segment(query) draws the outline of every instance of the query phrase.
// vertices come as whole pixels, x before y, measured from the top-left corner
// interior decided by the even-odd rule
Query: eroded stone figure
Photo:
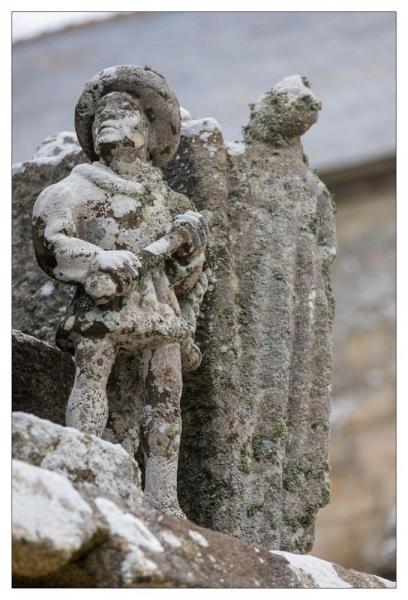
[[[205,296],[197,336],[205,351],[202,366],[186,378],[183,399],[185,423],[181,448],[179,494],[189,518],[201,525],[235,535],[270,548],[300,552],[310,551],[313,542],[315,514],[329,499],[328,465],[331,374],[332,370],[331,327],[334,307],[330,271],[336,250],[335,211],[330,193],[309,166],[300,139],[316,121],[321,107],[306,78],[293,75],[283,79],[251,106],[250,117],[241,143],[224,143],[219,125],[210,118],[187,121],[182,125],[182,137],[177,157],[165,168],[171,185],[178,190],[186,189],[201,210],[210,209],[213,214],[210,242],[206,252],[215,287]]]
[[[44,190],[35,203],[33,214],[34,245],[38,263],[49,276],[59,281],[77,286],[77,291],[57,332],[57,344],[75,355],[76,375],[66,412],[66,425],[101,436],[108,420],[108,403],[106,385],[117,354],[122,348],[139,358],[141,383],[144,387],[144,403],[141,421],[141,439],[145,462],[145,498],[153,507],[183,517],[177,498],[177,465],[181,429],[180,402],[182,387],[182,371],[196,369],[202,356],[194,341],[197,314],[207,286],[207,276],[203,270],[208,229],[204,216],[196,211],[187,197],[172,190],[164,181],[159,167],[173,156],[180,141],[180,113],[178,101],[164,78],[150,69],[131,66],[106,68],[86,84],[76,106],[76,130],[81,146],[93,162],[76,166],[68,177]]]

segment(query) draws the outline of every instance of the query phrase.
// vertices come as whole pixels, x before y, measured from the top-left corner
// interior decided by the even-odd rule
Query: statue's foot
[[[171,508],[166,508],[160,509],[162,513],[172,516],[182,519],[187,519],[187,517],[180,507],[176,508],[170,507]]]
[[[181,509],[177,501],[176,501],[171,504],[165,504],[160,501],[160,499],[154,498],[145,493],[144,496],[144,500],[147,505],[167,515],[174,516],[181,519],[187,519],[187,517]]]

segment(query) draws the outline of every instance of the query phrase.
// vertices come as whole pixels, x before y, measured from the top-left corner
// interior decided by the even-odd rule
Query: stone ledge
[[[268,550],[258,545],[248,544],[234,537],[197,526],[190,521],[164,515],[140,502],[129,503],[117,494],[108,493],[104,484],[91,489],[72,477],[69,469],[55,468],[52,458],[58,450],[52,442],[53,437],[87,436],[28,415],[18,414],[15,418],[15,433],[24,431],[31,441],[25,450],[20,435],[14,438],[14,454],[34,461],[36,447],[39,466],[18,460],[13,460],[13,558],[14,587],[104,587],[127,588],[139,587],[238,588],[377,588],[394,587],[394,583],[375,576],[346,569],[314,557]],[[90,465],[97,459],[100,446],[108,443],[98,440],[88,448]]]

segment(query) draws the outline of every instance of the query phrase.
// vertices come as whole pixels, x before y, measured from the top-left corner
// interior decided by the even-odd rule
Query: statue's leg
[[[145,461],[145,487],[144,492],[145,500],[153,507],[167,513],[181,517],[185,517],[178,504],[177,491],[177,472],[181,427],[180,400],[182,389],[182,380],[180,347],[178,343],[164,345],[155,350],[145,351],[142,363],[142,370],[145,388],[145,401],[141,432],[141,438]]]
[[[101,437],[108,418],[108,402],[106,394],[106,386],[115,358],[115,350],[113,342],[109,338],[95,339],[81,338],[75,349],[75,358],[76,372],[74,385],[69,398],[66,411],[66,425]]]
[[[140,371],[140,364],[141,356],[121,348],[117,354],[108,385],[109,403],[109,419],[103,436],[106,440],[121,444],[132,458],[138,452],[140,439],[140,427],[145,396],[144,385]]]

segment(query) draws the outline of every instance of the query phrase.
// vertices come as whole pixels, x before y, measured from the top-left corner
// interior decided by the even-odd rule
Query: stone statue
[[[57,345],[73,353],[76,367],[75,381],[66,410],[66,424],[101,437],[108,419],[107,381],[119,350],[124,349],[138,357],[140,368],[140,381],[143,386],[144,404],[140,427],[145,466],[144,496],[149,505],[171,514],[183,517],[177,498],[177,467],[181,429],[180,402],[183,370],[193,370],[200,364],[201,354],[194,341],[197,314],[207,286],[207,276],[203,269],[208,233],[206,216],[195,211],[188,197],[172,190],[163,179],[159,168],[175,154],[180,140],[180,109],[177,99],[164,78],[148,67],[118,66],[103,70],[86,84],[76,105],[75,122],[78,139],[84,151],[92,162],[77,165],[68,177],[44,190],[35,203],[33,214],[34,247],[39,266],[52,278],[78,288],[57,333]]]
[[[76,285],[77,295],[58,331],[58,346],[76,354],[77,376],[68,411],[68,424],[100,434],[106,419],[105,383],[115,354],[115,363],[108,383],[109,417],[102,438],[121,445],[143,465],[142,446],[146,460],[146,497],[155,506],[179,513],[175,489],[178,468],[178,497],[184,512],[196,523],[274,549],[307,553],[313,544],[315,515],[329,500],[329,427],[332,360],[331,331],[334,307],[330,270],[336,252],[335,207],[329,191],[309,166],[300,139],[316,121],[321,107],[306,78],[294,75],[284,78],[252,105],[242,143],[226,143],[219,125],[212,117],[194,118],[183,110],[181,126],[178,104],[162,78],[149,70],[122,67],[106,71],[86,86],[77,106],[77,131],[81,147],[68,132],[46,140],[32,161],[19,166],[14,176],[13,237],[17,259],[14,265],[14,295],[23,297],[13,315],[14,327],[48,341],[67,304],[67,292]],[[46,365],[54,359],[69,390],[72,364],[50,345],[15,338],[21,353],[18,364],[25,365],[27,356],[38,356],[26,373],[20,368],[22,384],[14,400],[15,410],[27,410],[58,423],[64,423],[65,388],[52,381]],[[68,284],[54,287],[33,263],[32,249],[28,247],[28,209],[41,189],[60,181],[40,194],[35,211],[36,256],[48,275]],[[176,218],[192,209],[211,214],[211,234],[206,244],[207,226],[198,214]],[[184,372],[182,405],[183,429],[179,451],[180,359]],[[109,123],[112,105],[117,128],[120,122],[125,142],[118,144]],[[138,99],[141,108],[125,118],[127,101],[135,106]],[[173,293],[170,302],[164,301],[163,281]],[[163,174],[143,159],[146,155],[156,167],[164,163]],[[199,370],[200,355],[195,339],[204,353]],[[170,354],[180,348],[177,361]],[[185,196],[194,199],[195,209]]]
[[[219,125],[211,118],[183,121],[178,155],[164,167],[171,187],[192,196],[198,209],[212,211],[211,237],[205,254],[212,274],[209,293],[205,296],[196,337],[205,353],[199,370],[186,375],[183,392],[183,429],[179,465],[179,496],[186,514],[195,522],[270,548],[305,553],[313,544],[315,515],[329,500],[329,467],[328,463],[332,358],[331,333],[334,306],[330,270],[336,252],[335,211],[330,193],[310,167],[302,147],[301,137],[316,123],[321,105],[305,77],[293,75],[283,79],[251,106],[250,117],[241,143],[225,143]]]

